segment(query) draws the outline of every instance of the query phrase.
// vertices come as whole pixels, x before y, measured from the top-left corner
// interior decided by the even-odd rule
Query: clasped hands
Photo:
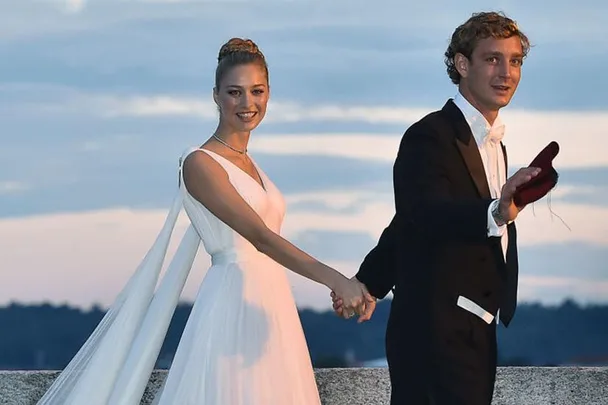
[[[330,294],[332,300],[335,313],[345,319],[353,317],[355,313],[359,315],[358,324],[370,319],[376,307],[376,300],[368,291],[365,285],[354,277],[349,280],[348,279],[333,291]]]

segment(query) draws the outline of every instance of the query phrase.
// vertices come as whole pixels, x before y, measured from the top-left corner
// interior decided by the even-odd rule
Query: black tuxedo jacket
[[[451,99],[441,109],[428,115],[411,126],[403,136],[394,166],[394,190],[396,213],[388,227],[383,232],[376,247],[366,256],[356,276],[376,298],[384,298],[391,289],[394,293],[388,332],[415,327],[408,338],[415,335],[423,340],[435,332],[438,326],[463,321],[462,310],[455,305],[459,296],[465,296],[495,316],[500,307],[500,319],[506,326],[511,321],[516,305],[518,264],[515,223],[508,224],[508,247],[505,261],[499,237],[488,237],[488,209],[492,200],[478,146],[462,113]],[[506,151],[503,146],[506,164]]]

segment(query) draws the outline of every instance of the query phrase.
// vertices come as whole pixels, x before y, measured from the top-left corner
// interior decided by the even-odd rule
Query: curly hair
[[[238,65],[251,64],[249,63],[257,64],[263,68],[267,81],[268,79],[268,67],[264,56],[256,44],[251,39],[233,38],[222,45],[218,55],[218,63],[215,75],[215,86],[219,89],[221,81],[225,74],[232,68]]]
[[[464,23],[456,28],[451,38],[451,41],[444,55],[448,75],[454,84],[459,84],[461,77],[455,66],[455,55],[459,53],[470,59],[473,52],[479,40],[485,39],[491,37],[497,39],[505,39],[517,35],[520,39],[523,51],[523,57],[526,57],[530,48],[530,43],[527,37],[518,27],[517,23],[503,14],[498,12],[482,12],[475,13]]]

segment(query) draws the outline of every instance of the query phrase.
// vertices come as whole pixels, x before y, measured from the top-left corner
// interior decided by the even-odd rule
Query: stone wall
[[[499,368],[493,405],[608,405],[608,367],[600,368],[558,367],[554,368],[522,367]],[[318,369],[316,373],[323,405],[389,405],[390,387],[387,370],[383,368],[348,368],[346,369]],[[59,372],[21,371],[0,371],[0,405],[34,405]],[[154,371],[141,404],[149,405],[153,394],[158,388],[165,375],[166,371]]]

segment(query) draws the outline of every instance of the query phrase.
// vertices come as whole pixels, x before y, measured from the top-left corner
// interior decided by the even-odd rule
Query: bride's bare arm
[[[249,241],[257,249],[285,267],[309,279],[321,283],[345,298],[353,306],[359,305],[362,292],[354,283],[350,283],[346,277],[334,269],[320,262],[301,250],[285,239],[268,228],[254,210],[245,202],[232,185],[224,168],[209,155],[202,151],[191,153],[185,160],[183,166],[183,176],[185,186],[191,195],[217,217]]]

